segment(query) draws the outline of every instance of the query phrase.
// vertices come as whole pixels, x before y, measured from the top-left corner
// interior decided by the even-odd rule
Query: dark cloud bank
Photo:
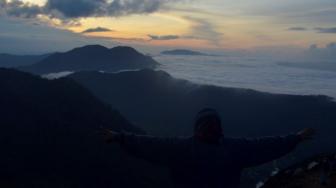
[[[323,28],[319,27],[314,29],[319,33],[325,33],[336,34],[336,27],[327,28]]]
[[[175,35],[160,35],[162,36],[156,35],[148,35],[148,37],[152,40],[173,40],[181,38],[179,37],[181,36]]]
[[[307,28],[303,27],[290,27],[292,28],[288,28],[288,30],[293,31],[304,31],[309,30]]]
[[[317,27],[312,29],[304,27],[291,27],[286,30],[293,31],[311,31],[311,30],[316,32],[319,33],[334,34],[336,34],[336,27]]]
[[[141,14],[152,13],[164,8],[166,4],[179,1],[175,0],[113,0],[115,1],[102,0],[48,0],[44,6],[39,6],[32,4],[21,2],[23,1],[15,0],[10,2],[5,0],[0,0],[0,11],[9,15],[12,16],[28,18],[36,17],[38,15],[47,15],[54,18],[67,19],[74,19],[84,17],[116,16],[120,16],[132,14]]]

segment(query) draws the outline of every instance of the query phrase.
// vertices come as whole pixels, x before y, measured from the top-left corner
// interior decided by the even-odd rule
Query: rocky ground
[[[261,183],[258,187],[267,188],[324,188],[336,188],[336,154],[328,155],[320,155],[316,157],[310,159],[298,164],[292,166],[286,169],[281,171],[268,179],[265,183]]]

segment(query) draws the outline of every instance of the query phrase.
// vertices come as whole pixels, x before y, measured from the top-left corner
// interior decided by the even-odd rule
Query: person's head
[[[198,140],[205,143],[213,144],[218,143],[221,137],[223,136],[221,124],[221,119],[219,115],[216,110],[209,108],[205,108],[198,113],[195,119],[194,132],[194,137]]]

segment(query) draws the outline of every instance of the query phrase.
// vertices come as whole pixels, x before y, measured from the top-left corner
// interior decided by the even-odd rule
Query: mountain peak
[[[39,74],[44,74],[61,72],[66,71],[74,72],[79,71],[102,71],[115,72],[123,70],[138,69],[149,68],[153,68],[159,64],[152,58],[140,53],[131,47],[124,46],[120,46],[109,49],[103,46],[99,45],[86,45],[88,46],[79,47],[67,52],[54,54],[43,60],[31,66],[23,67],[22,66],[21,70]]]
[[[72,49],[74,50],[69,51],[70,53],[73,52],[85,52],[83,53],[87,52],[91,53],[101,51],[106,51],[109,49],[101,45],[87,45],[85,46]]]
[[[127,46],[116,46],[118,47],[111,48],[110,51],[116,53],[124,54],[135,55],[140,55],[140,53],[138,51],[131,47]]]

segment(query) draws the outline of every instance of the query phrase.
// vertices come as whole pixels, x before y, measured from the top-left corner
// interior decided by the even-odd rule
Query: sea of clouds
[[[175,77],[189,80],[198,83],[229,87],[247,88],[274,93],[308,95],[327,95],[336,98],[336,64],[322,62],[288,62],[272,57],[226,56],[175,56],[159,55],[154,58],[161,63],[160,69],[166,71]]]

